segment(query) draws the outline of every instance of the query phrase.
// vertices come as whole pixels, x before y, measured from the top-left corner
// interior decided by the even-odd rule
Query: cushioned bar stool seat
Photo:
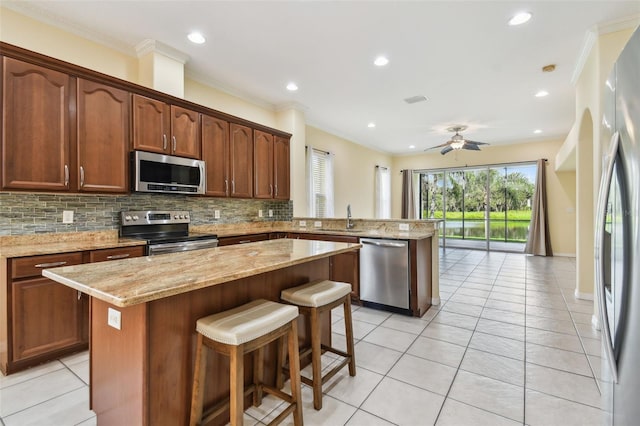
[[[297,320],[299,313],[298,307],[264,300],[257,300],[236,308],[199,319],[196,324],[197,337],[196,356],[192,394],[190,425],[205,424],[229,408],[231,425],[243,425],[244,397],[253,393],[253,403],[256,407],[261,404],[263,391],[283,399],[290,404],[270,424],[279,424],[288,414],[293,413],[294,425],[303,425],[300,387],[299,354],[297,334]],[[230,356],[230,398],[210,408],[203,418],[203,399],[208,349]],[[263,365],[263,347],[277,339],[282,346],[283,337],[287,337],[290,365],[291,395],[262,383]],[[253,384],[244,390],[244,354],[253,352]],[[278,383],[282,380],[279,373]],[[280,346],[278,352],[284,351]]]
[[[300,357],[304,357],[311,353],[312,365],[312,379],[302,376],[301,381],[313,387],[314,407],[317,411],[322,408],[322,385],[348,364],[350,376],[355,376],[356,371],[351,311],[351,301],[350,296],[352,289],[350,284],[346,283],[327,280],[319,280],[281,291],[281,300],[298,306],[301,313],[307,317],[311,340],[311,346],[300,351]],[[342,351],[335,348],[321,343],[321,324],[320,319],[322,313],[340,305],[344,306],[344,316],[347,352]],[[343,357],[342,361],[322,377],[321,355],[323,350],[331,352]],[[278,374],[279,386],[283,375]]]

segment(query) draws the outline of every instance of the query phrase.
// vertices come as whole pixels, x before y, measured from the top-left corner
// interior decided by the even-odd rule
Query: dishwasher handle
[[[363,244],[367,244],[374,245],[379,247],[400,248],[406,248],[406,243],[382,242],[367,240],[361,240],[360,243]]]

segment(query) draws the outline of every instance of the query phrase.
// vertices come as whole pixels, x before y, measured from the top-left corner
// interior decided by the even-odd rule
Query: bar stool
[[[322,386],[341,369],[348,364],[350,376],[356,376],[350,294],[352,290],[351,285],[347,283],[325,280],[319,280],[281,291],[281,300],[298,306],[301,313],[307,317],[311,339],[311,347],[301,349],[300,357],[304,357],[311,353],[312,361],[312,380],[301,375],[301,381],[306,384],[312,386],[314,398],[314,408],[319,411],[322,407]],[[320,319],[323,312],[328,311],[342,304],[344,308],[344,316],[347,353],[321,343],[321,324]],[[339,364],[322,377],[321,356],[323,350],[334,353],[344,358]],[[282,374],[278,374],[279,386],[282,379]]]
[[[191,403],[190,426],[206,423],[230,407],[230,422],[232,426],[243,425],[244,397],[253,393],[253,406],[261,405],[263,390],[290,403],[283,412],[269,424],[278,424],[289,414],[293,412],[294,424],[299,426],[303,424],[302,411],[297,324],[299,312],[297,307],[265,300],[257,300],[233,309],[198,319],[196,324],[197,338],[195,367]],[[208,348],[230,357],[230,398],[215,405],[209,409],[203,419],[203,400]],[[284,337],[288,337],[288,351],[291,366],[290,371],[291,395],[262,383],[263,367],[263,347],[279,338],[279,345],[283,345]],[[244,354],[253,352],[253,384],[244,389]],[[278,353],[284,352],[283,348],[279,346]],[[279,364],[277,375],[281,377]]]

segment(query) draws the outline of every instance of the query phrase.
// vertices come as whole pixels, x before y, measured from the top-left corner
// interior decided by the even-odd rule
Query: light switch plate
[[[409,224],[404,223],[400,223],[402,224],[399,224],[399,230],[402,231],[409,231]]]
[[[258,217],[262,218],[263,216],[263,210],[259,209],[258,212]]]
[[[214,210],[214,218],[216,219],[220,219],[220,210]]]
[[[322,222],[320,221],[314,221],[314,227],[317,228],[321,228],[322,226]]]
[[[269,217],[273,217],[273,210],[271,209],[268,210],[268,215]]]
[[[108,308],[108,325],[118,330],[121,330],[121,312],[117,310],[112,308]]]
[[[63,223],[73,223],[74,213],[74,211],[64,210],[62,219]]]
[[[300,221],[299,222],[299,226],[302,227],[306,227],[306,221],[302,220]]]

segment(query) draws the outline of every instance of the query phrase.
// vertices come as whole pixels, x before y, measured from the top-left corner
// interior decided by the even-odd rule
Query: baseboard
[[[593,327],[597,330],[600,331],[601,329],[600,325],[599,316],[596,314],[594,314],[593,313],[591,322]]]
[[[588,300],[592,301],[594,300],[594,296],[593,293],[583,293],[578,291],[578,289],[577,288],[574,292],[574,296],[578,299],[583,300]]]
[[[567,257],[576,258],[576,254],[574,253],[558,253],[554,252],[553,255],[555,257]]]
[[[440,305],[441,301],[439,297],[434,297],[432,298],[431,299],[431,304],[434,305]]]

